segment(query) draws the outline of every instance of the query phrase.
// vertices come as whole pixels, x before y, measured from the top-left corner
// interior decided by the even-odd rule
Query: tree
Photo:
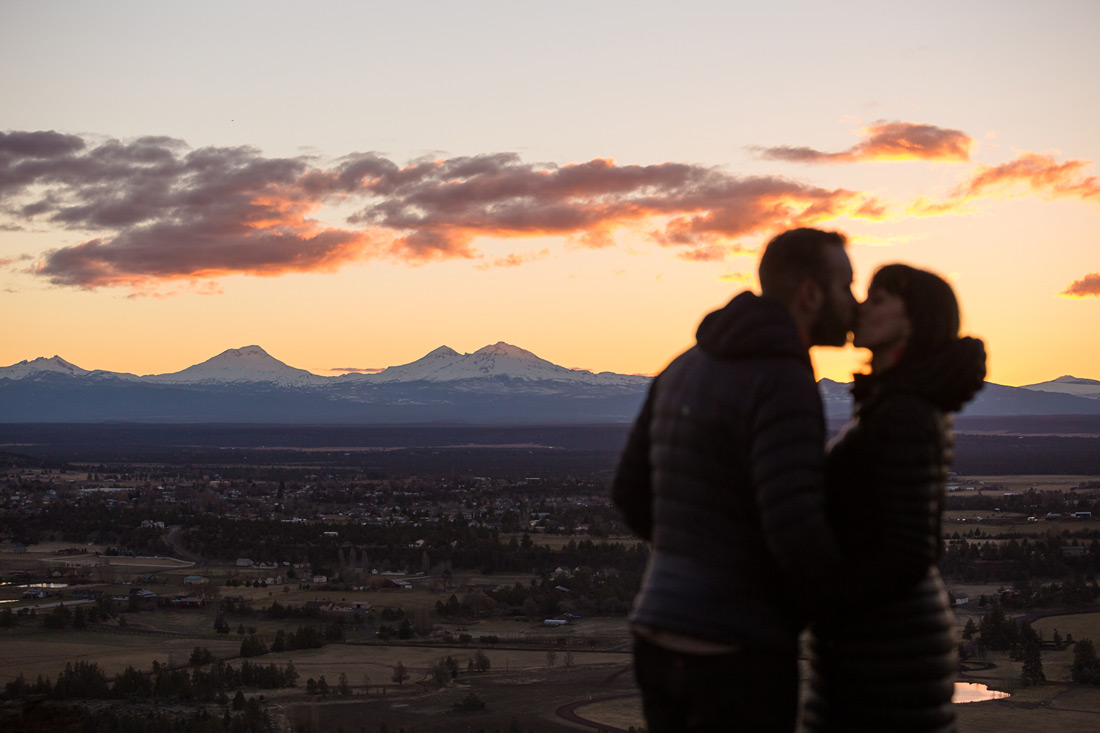
[[[345,672],[341,672],[338,681],[337,691],[340,696],[345,697],[350,696],[351,692],[347,676]]]
[[[251,634],[243,639],[240,646],[239,655],[242,657],[251,657],[266,654],[268,650],[264,642],[253,634]]]
[[[1081,639],[1074,645],[1074,659],[1071,669],[1071,677],[1074,682],[1096,685],[1100,683],[1100,660],[1097,656],[1093,642],[1088,639]]]
[[[213,627],[216,633],[223,634],[228,634],[230,630],[230,627],[223,614],[219,613],[216,618]]]
[[[238,690],[232,701],[232,709],[238,711],[243,709],[245,705],[245,698],[242,691]]]
[[[189,666],[201,666],[210,663],[214,661],[214,657],[208,648],[195,646],[189,658]]]
[[[1023,643],[1023,655],[1022,681],[1025,686],[1039,685],[1046,681],[1042,666],[1040,640],[1037,634],[1028,623],[1021,625],[1020,638]]]
[[[478,696],[472,692],[459,703],[454,704],[455,709],[459,711],[477,711],[485,709],[485,702]]]
[[[392,681],[403,686],[403,682],[408,679],[409,673],[401,662],[398,662],[393,668]]]

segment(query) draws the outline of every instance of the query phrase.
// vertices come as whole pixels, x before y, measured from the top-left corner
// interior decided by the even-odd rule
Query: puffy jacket
[[[708,315],[698,328],[696,345],[678,357],[656,378],[630,434],[613,481],[612,496],[631,529],[652,544],[647,570],[630,618],[638,624],[716,642],[792,652],[810,611],[834,597],[842,586],[837,573],[840,555],[827,524],[823,500],[824,424],[822,407],[807,350],[789,313],[778,303],[744,292],[721,309]]]
[[[855,380],[856,416],[831,447],[827,463],[827,506],[848,565],[865,591],[863,602],[835,615],[824,615],[814,626],[811,641],[811,674],[804,715],[805,731],[954,731],[953,684],[957,667],[953,619],[936,565],[940,552],[944,485],[953,456],[952,414],[973,397],[985,374],[984,345],[974,339],[961,339],[947,350],[922,363]]]

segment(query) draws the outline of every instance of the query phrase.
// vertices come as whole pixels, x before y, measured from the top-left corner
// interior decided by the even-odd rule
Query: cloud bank
[[[957,162],[969,161],[973,139],[959,130],[941,128],[933,125],[898,122],[879,122],[862,130],[863,140],[847,150],[839,152],[826,152],[806,147],[781,146],[764,148],[754,147],[749,148],[763,159],[815,164],[832,163],[850,163],[883,160],[923,160]]]
[[[272,158],[251,147],[190,148],[184,141],[165,137],[99,141],[50,131],[0,133],[0,227],[7,229],[41,225],[78,232],[83,241],[46,252],[29,264],[16,257],[0,260],[0,267],[22,267],[58,286],[85,288],[128,287],[135,294],[170,295],[174,284],[190,283],[197,292],[218,293],[217,278],[228,275],[276,276],[288,273],[333,272],[354,263],[382,260],[419,265],[456,258],[473,260],[479,268],[518,267],[552,256],[546,245],[504,253],[479,248],[479,239],[519,242],[532,238],[561,235],[577,247],[616,247],[616,234],[625,228],[692,261],[722,261],[747,250],[742,241],[798,226],[814,226],[843,217],[934,216],[964,211],[973,199],[1027,194],[1100,203],[1100,180],[1085,171],[1092,162],[1026,152],[998,166],[978,166],[940,200],[923,199],[890,208],[871,193],[818,186],[778,176],[738,176],[718,168],[686,164],[620,165],[606,158],[565,165],[528,163],[512,152],[397,163],[378,153],[354,153],[324,164],[312,157]],[[756,149],[765,158],[821,163],[908,159],[968,162],[973,140],[963,132],[924,124],[882,122],[865,129],[862,141],[846,151],[831,153],[800,147]],[[1091,274],[1068,288],[1067,295],[1096,295]]]
[[[479,259],[491,266],[515,266],[547,256],[546,250],[489,257],[474,246],[478,237],[515,238],[567,235],[582,247],[610,246],[616,228],[643,227],[654,241],[695,259],[720,259],[737,238],[816,223],[843,215],[876,217],[884,210],[874,199],[852,191],[822,188],[777,177],[738,177],[714,168],[683,164],[621,165],[602,159],[562,166],[524,162],[515,154],[503,153],[416,162],[401,166],[376,153],[351,154],[326,167],[309,158],[270,158],[249,147],[190,149],[183,141],[161,137],[93,142],[55,132],[0,132],[0,216],[16,222],[41,222],[93,236],[77,244],[45,252],[31,271],[57,285],[90,288],[126,286],[140,292],[174,280],[202,281],[230,274],[270,276],[293,272],[334,271],[351,263],[380,258],[418,264],[453,258]],[[356,212],[337,226],[321,220],[334,205],[352,205]]]

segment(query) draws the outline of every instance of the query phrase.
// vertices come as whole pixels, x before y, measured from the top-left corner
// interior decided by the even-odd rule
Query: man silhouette
[[[652,545],[643,583],[631,614],[637,679],[641,688],[649,731],[793,731],[798,699],[797,638],[815,609],[834,604],[845,586],[837,580],[841,558],[826,522],[823,498],[824,416],[808,350],[811,345],[845,345],[857,306],[851,291],[853,273],[842,233],[795,228],[769,241],[759,263],[760,296],[745,291],[702,320],[695,345],[678,357],[654,380],[627,442],[613,481],[612,496],[629,527]]]

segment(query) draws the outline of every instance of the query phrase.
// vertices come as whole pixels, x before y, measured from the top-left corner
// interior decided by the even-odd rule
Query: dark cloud
[[[1080,298],[1091,297],[1100,297],[1100,273],[1091,273],[1074,282],[1064,290],[1061,294],[1065,296]]]
[[[46,252],[32,271],[56,284],[89,288],[122,285],[139,290],[172,280],[203,280],[228,274],[275,275],[289,272],[332,271],[354,261],[381,257],[417,263],[453,258],[477,258],[496,266],[513,266],[546,256],[544,251],[488,258],[474,246],[479,237],[522,238],[564,234],[582,246],[610,246],[619,226],[643,226],[660,245],[681,248],[681,255],[693,259],[719,259],[733,240],[847,215],[881,218],[884,208],[876,200],[852,191],[816,187],[778,177],[738,177],[714,168],[674,163],[622,166],[604,158],[563,166],[527,163],[511,152],[411,162],[403,167],[375,153],[353,153],[324,168],[308,158],[269,158],[250,147],[189,149],[182,141],[161,137],[88,144],[73,135],[13,132],[0,137],[0,214],[19,222],[36,220],[93,235],[86,242]],[[360,207],[341,227],[320,222],[319,215],[327,205],[349,202]]]
[[[864,139],[853,147],[841,152],[825,152],[806,147],[781,146],[768,148],[756,147],[749,148],[765,159],[816,164],[825,163],[848,163],[871,160],[929,160],[963,162],[969,160],[973,140],[963,132],[931,125],[896,122],[880,122],[863,130]]]

